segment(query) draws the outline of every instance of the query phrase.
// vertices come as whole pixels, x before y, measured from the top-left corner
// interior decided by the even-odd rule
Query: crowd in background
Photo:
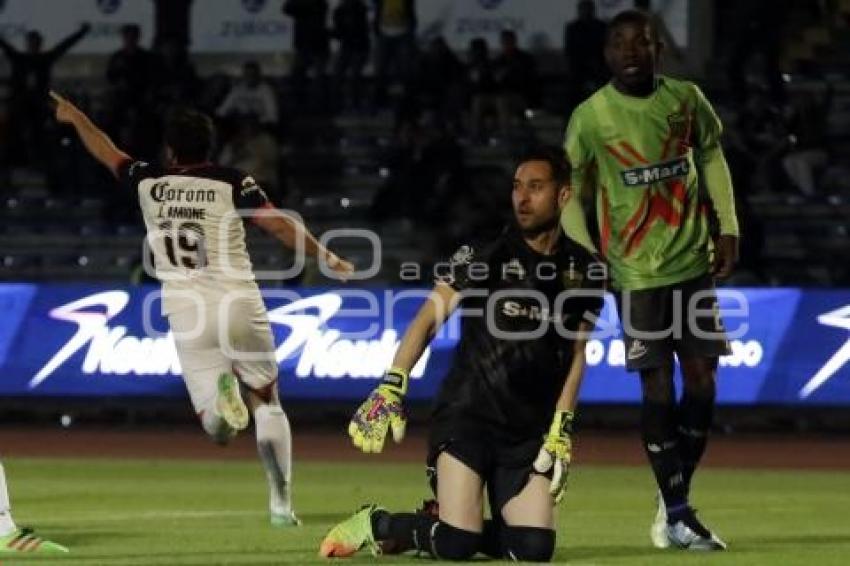
[[[566,119],[571,109],[609,79],[603,55],[606,23],[597,16],[593,0],[579,1],[575,19],[564,24],[562,73],[539,73],[535,54],[522,48],[523,39],[510,29],[502,31],[495,46],[482,37],[472,39],[464,53],[454,51],[442,37],[419,38],[415,0],[341,0],[332,11],[326,0],[283,0],[280,9],[293,20],[294,52],[290,73],[284,77],[266,77],[257,61],[245,60],[239,77],[223,75],[199,76],[192,61],[189,11],[193,0],[156,0],[154,39],[150,48],[140,45],[141,29],[132,23],[122,27],[122,43],[109,58],[103,72],[109,89],[101,101],[88,99],[85,92],[74,93],[79,104],[94,115],[121,148],[148,161],[159,158],[161,120],[172,106],[193,105],[216,117],[220,131],[218,160],[253,172],[278,200],[285,198],[286,169],[280,158],[280,144],[292,141],[292,124],[298,117],[392,113],[394,138],[381,153],[388,178],[370,212],[376,220],[399,215],[426,222],[455,215],[471,218],[487,204],[474,200],[470,186],[497,173],[464,166],[464,147],[505,143],[527,134],[523,124],[541,107]],[[725,60],[725,87],[709,94],[714,102],[732,108],[725,144],[739,194],[783,190],[815,196],[831,153],[825,125],[833,94],[827,87],[822,94],[789,95],[778,61],[791,4],[761,0],[718,1],[717,6],[717,55]],[[36,29],[28,33],[23,51],[0,39],[0,48],[10,64],[5,119],[0,120],[0,183],[7,188],[9,171],[19,166],[44,171],[51,191],[67,191],[68,178],[84,186],[106,185],[105,174],[62,146],[46,103],[53,65],[89,32],[86,25],[49,49]],[[661,18],[656,18],[668,57],[684,58]],[[813,2],[809,17],[824,18],[829,2]],[[546,95],[556,85],[564,95],[553,103]],[[647,0],[636,0],[635,6],[652,11]],[[755,81],[746,72],[757,58]],[[133,203],[123,203],[130,215]]]

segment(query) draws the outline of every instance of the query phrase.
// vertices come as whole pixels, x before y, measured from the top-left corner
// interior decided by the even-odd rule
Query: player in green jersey
[[[572,188],[595,201],[598,232],[594,242],[588,237],[579,198],[562,213],[562,224],[572,238],[597,247],[609,263],[625,337],[627,370],[640,372],[643,396],[642,439],[660,490],[658,510],[651,531],[652,542],[659,547],[673,546],[695,550],[722,550],[726,544],[698,521],[688,499],[692,475],[702,457],[713,416],[716,372],[719,356],[729,353],[713,286],[714,278],[728,277],[736,260],[739,233],[729,172],[720,145],[721,123],[701,91],[692,83],[659,75],[656,70],[662,45],[649,15],[631,10],[619,14],[609,23],[604,54],[614,78],[575,110],[567,130],[566,151],[573,167]],[[683,377],[683,394],[677,404],[674,386],[674,353],[678,355]],[[719,218],[720,231],[715,240],[709,235],[708,200]],[[708,198],[700,198],[703,186]]]

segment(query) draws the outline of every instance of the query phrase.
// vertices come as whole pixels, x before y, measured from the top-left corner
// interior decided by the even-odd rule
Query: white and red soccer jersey
[[[140,161],[128,161],[119,169],[119,180],[137,192],[147,231],[147,244],[153,256],[156,276],[163,282],[163,310],[167,314],[196,305],[198,295],[204,301],[217,298],[231,290],[257,291],[251,263],[246,247],[244,221],[251,218],[255,210],[270,204],[264,192],[251,177],[238,170],[208,163],[189,167],[162,168]]]

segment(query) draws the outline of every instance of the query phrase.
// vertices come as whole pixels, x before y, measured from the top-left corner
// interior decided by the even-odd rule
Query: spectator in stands
[[[9,149],[16,153],[9,158],[14,165],[35,165],[44,153],[45,143],[45,125],[49,115],[48,96],[53,65],[88,33],[91,27],[87,22],[80,26],[79,30],[65,38],[50,50],[43,51],[43,36],[37,31],[31,30],[26,33],[26,50],[20,51],[0,37],[0,48],[8,59],[11,67],[9,103],[10,129],[17,139],[17,143],[9,144]]]
[[[789,132],[784,118],[780,110],[773,105],[765,92],[755,91],[750,93],[746,104],[738,117],[735,142],[742,148],[741,154],[745,156],[751,161],[746,168],[753,171],[751,189],[756,192],[775,191],[781,180],[776,174],[779,169],[779,161],[789,148]]]
[[[375,67],[376,91],[375,95],[376,105],[380,107],[386,105],[389,87],[391,82],[405,79],[414,59],[416,52],[415,35],[417,26],[416,7],[415,0],[375,0],[374,30],[377,41]]]
[[[235,134],[224,146],[219,157],[220,164],[246,171],[250,171],[259,185],[263,187],[272,201],[277,204],[281,202],[279,191],[279,174],[280,160],[277,141],[262,125],[256,114],[251,113],[243,115],[234,116]]]
[[[420,122],[407,122],[402,124],[382,164],[389,172],[388,180],[375,197],[371,212],[374,220],[380,221],[402,217],[421,222],[442,222],[442,207],[450,206],[452,201],[461,194],[455,181],[463,170],[463,154],[454,136],[440,123],[424,120]]]
[[[577,18],[564,26],[564,48],[570,94],[569,112],[589,95],[597,90],[607,81],[609,74],[603,55],[607,24],[596,16],[596,9],[594,0],[580,0],[577,9]]]
[[[785,22],[791,4],[789,0],[735,0],[736,12],[731,21],[737,28],[731,36],[733,40],[727,70],[730,87],[737,102],[742,103],[747,99],[749,89],[746,75],[747,65],[756,54],[761,54],[763,59],[762,67],[770,98],[774,104],[781,105],[785,103],[785,86],[780,65],[785,29]]]
[[[170,41],[176,42],[183,50],[187,52],[191,39],[190,25],[191,19],[190,15],[193,0],[154,0],[154,27],[155,35],[153,44],[155,49],[161,49],[164,44]]]
[[[287,0],[283,7],[283,12],[294,20],[294,59],[291,77],[296,100],[302,105],[306,102],[310,72],[314,73],[319,96],[314,99],[320,108],[324,107],[327,97],[326,71],[329,54],[329,41],[327,25],[328,4],[326,0]]]
[[[498,101],[500,125],[503,133],[507,133],[509,129],[523,114],[526,109],[535,107],[539,101],[539,79],[534,58],[527,52],[518,47],[516,33],[512,30],[503,30],[500,35],[501,52],[494,62],[495,79],[498,87]]]
[[[782,159],[782,166],[795,188],[808,197],[816,194],[815,174],[826,166],[828,161],[827,128],[827,118],[831,101],[832,90],[830,86],[824,96],[820,97],[809,91],[798,94],[792,104],[792,112],[789,122],[791,137],[789,151]]]
[[[432,39],[416,65],[416,72],[406,84],[399,114],[399,121],[403,121],[405,116],[409,119],[418,119],[424,111],[429,121],[446,125],[455,132],[461,128],[465,70],[464,66],[448,45],[442,35]]]
[[[200,89],[200,82],[194,67],[189,57],[186,47],[177,38],[164,38],[159,47],[159,66],[157,70],[156,95],[158,105],[163,109],[173,106],[194,105]]]
[[[152,108],[155,83],[158,64],[153,54],[139,45],[141,31],[137,24],[128,24],[122,27],[122,47],[111,55],[108,62],[106,75],[110,88],[111,123],[110,128],[113,132],[120,127],[127,112],[131,110],[145,112]]]
[[[478,37],[471,40],[469,47],[469,60],[466,70],[466,80],[469,91],[470,103],[470,131],[473,141],[480,142],[487,139],[486,121],[487,115],[497,115],[498,111],[497,85],[486,39]]]
[[[349,105],[355,109],[360,107],[363,71],[367,61],[370,49],[370,37],[367,6],[363,0],[343,0],[333,12],[333,28],[332,32],[334,39],[338,41],[339,46],[337,58],[334,67],[334,74],[337,96],[343,107],[348,100]],[[350,88],[346,89],[346,83],[350,83]]]
[[[274,127],[277,123],[279,118],[276,94],[271,85],[263,79],[259,64],[253,60],[244,64],[242,81],[233,87],[215,113],[221,117],[227,117],[235,115],[255,115],[262,125],[268,127]]]

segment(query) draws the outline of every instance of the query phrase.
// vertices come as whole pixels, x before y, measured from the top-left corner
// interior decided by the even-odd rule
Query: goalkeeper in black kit
[[[589,252],[565,236],[558,223],[561,208],[569,197],[569,166],[561,150],[544,148],[526,154],[518,163],[513,181],[512,200],[515,221],[497,238],[481,246],[462,246],[453,256],[406,333],[384,379],[353,416],[348,430],[356,446],[365,452],[380,452],[389,430],[397,443],[403,439],[406,422],[403,404],[409,373],[439,328],[457,307],[464,309],[460,341],[454,362],[438,393],[431,422],[427,460],[429,477],[438,502],[428,513],[391,513],[375,504],[368,505],[332,529],[321,543],[320,556],[348,557],[365,548],[375,553],[414,550],[438,559],[468,560],[479,552],[494,558],[549,562],[555,550],[555,505],[564,495],[571,456],[572,421],[585,365],[584,352],[587,336],[602,305],[606,270]],[[483,519],[484,489],[490,503],[491,519]]]

